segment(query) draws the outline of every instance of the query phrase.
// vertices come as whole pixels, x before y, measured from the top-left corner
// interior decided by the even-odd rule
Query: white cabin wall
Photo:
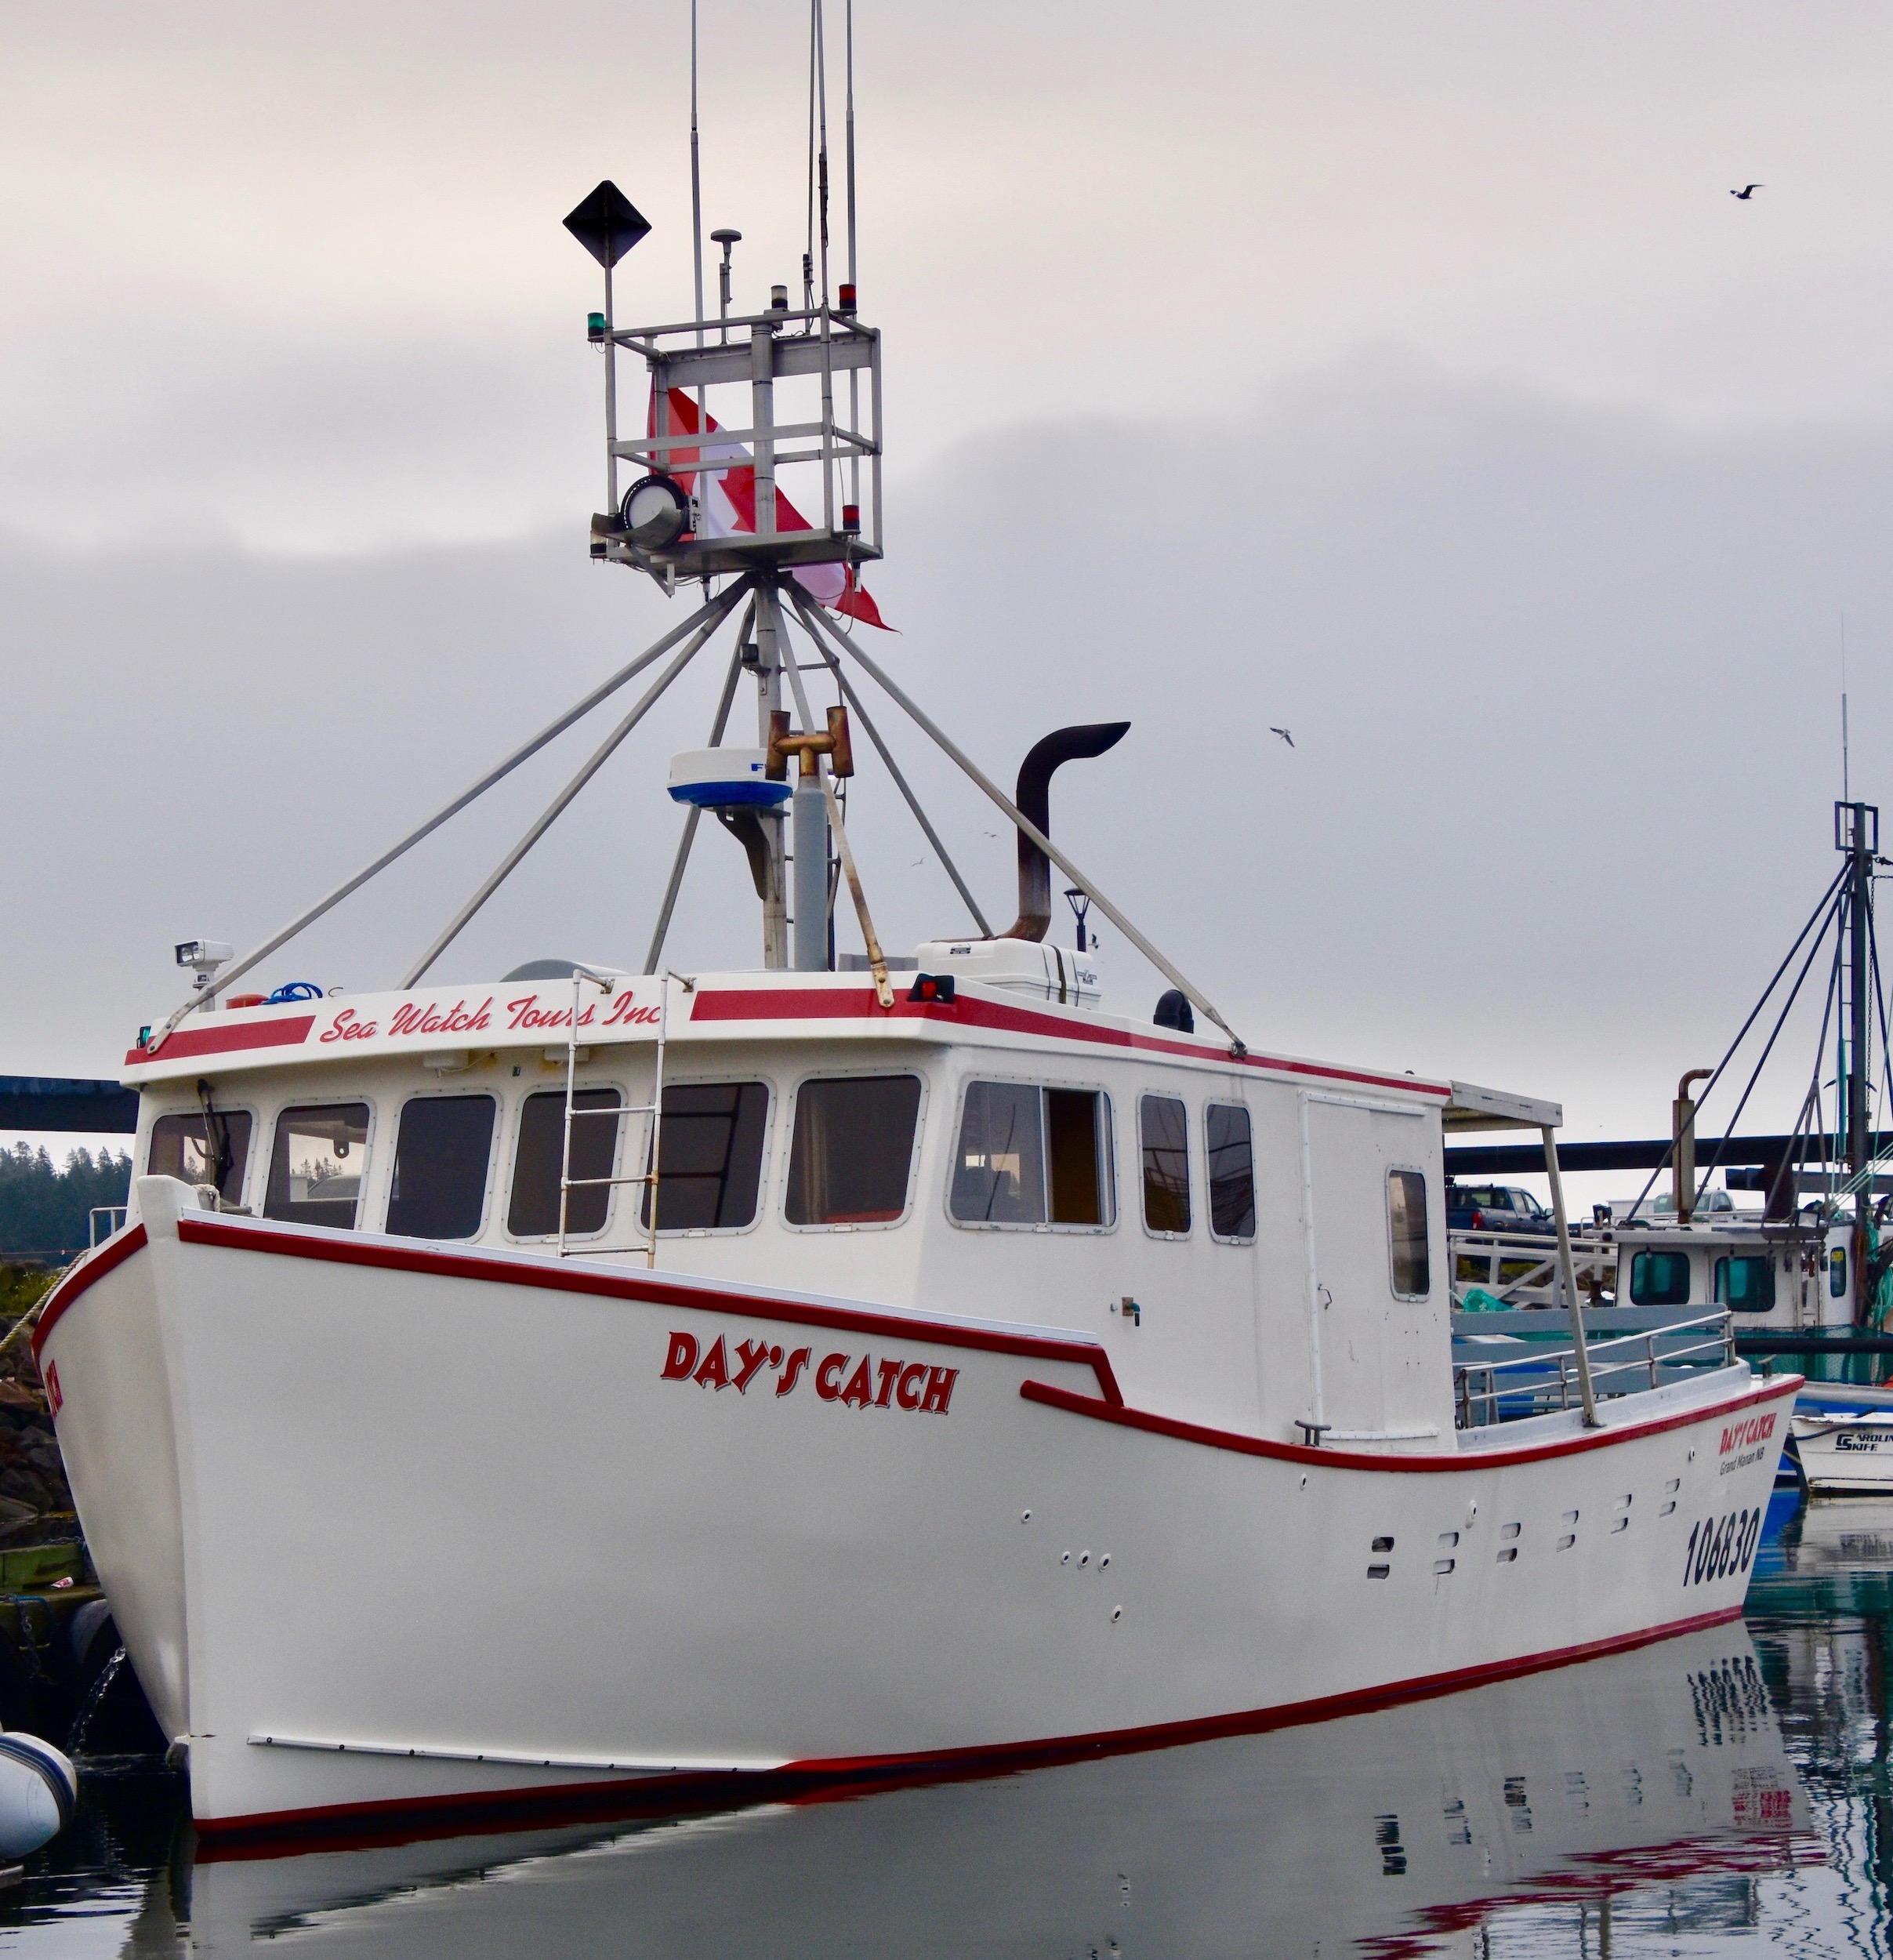
[[[1252,1118],[1257,1191],[1257,1238],[1250,1254],[1253,1301],[1253,1364],[1258,1396],[1257,1433],[1275,1441],[1301,1440],[1297,1419],[1310,1419],[1314,1396],[1304,1225],[1298,1096],[1290,1085],[1264,1080],[1246,1085]]]
[[[658,1264],[680,1273],[923,1310],[1072,1329],[1101,1342],[1130,1403],[1215,1426],[1289,1441],[1312,1410],[1308,1295],[1303,1225],[1300,1095],[1293,1083],[1151,1054],[1072,1047],[724,1038],[671,1043],[665,1080],[763,1080],[771,1098],[758,1220],[747,1229],[664,1236]],[[1373,1118],[1416,1139],[1393,1154],[1425,1167],[1431,1210],[1433,1293],[1425,1303],[1398,1302],[1390,1288],[1383,1149],[1342,1168],[1346,1202],[1318,1221],[1322,1247],[1347,1247],[1357,1298],[1325,1314],[1324,1344],[1371,1392],[1372,1406],[1347,1410],[1348,1427],[1452,1423],[1449,1287],[1438,1118],[1431,1109],[1418,1117]],[[948,1194],[963,1083],[995,1076],[1105,1090],[1111,1104],[1118,1216],[1103,1229],[970,1229],[949,1217]],[[253,1122],[243,1203],[260,1212],[277,1113],[295,1105],[367,1100],[372,1112],[360,1229],[383,1229],[401,1109],[409,1096],[489,1093],[499,1098],[484,1225],[473,1244],[544,1250],[546,1240],[514,1241],[505,1230],[513,1147],[525,1097],[564,1087],[564,1054],[513,1047],[444,1074],[409,1056],[324,1056],[319,1062],[209,1073],[217,1107],[248,1109]],[[810,1074],[916,1072],[924,1082],[919,1147],[907,1217],[896,1225],[799,1231],[782,1221],[794,1090]],[[1188,1109],[1192,1229],[1185,1239],[1154,1236],[1144,1227],[1138,1103],[1146,1091],[1180,1097]],[[1212,1237],[1204,1113],[1211,1101],[1246,1106],[1251,1114],[1257,1191],[1257,1238],[1252,1245],[1222,1243]],[[579,1088],[616,1086],[632,1105],[650,1101],[653,1051],[640,1044],[597,1049],[576,1073]],[[581,1257],[642,1264],[635,1185],[615,1191],[610,1227]],[[135,1151],[142,1172],[156,1115],[198,1109],[194,1078],[147,1090]],[[622,1123],[618,1175],[640,1169],[645,1118]]]

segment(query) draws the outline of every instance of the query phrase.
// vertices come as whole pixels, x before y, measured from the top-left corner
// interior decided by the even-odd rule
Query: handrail
[[[1522,1295],[1550,1293],[1555,1288],[1558,1256],[1555,1240],[1539,1233],[1464,1230],[1449,1233],[1449,1256],[1456,1298],[1463,1298],[1464,1288],[1475,1287],[1503,1301],[1523,1305]],[[1605,1269],[1616,1268],[1618,1254],[1615,1240],[1595,1232],[1572,1232],[1568,1240],[1576,1270],[1608,1287]],[[1484,1265],[1486,1272],[1478,1279],[1461,1281],[1458,1269],[1462,1258]],[[1503,1276],[1503,1268],[1529,1261],[1527,1269],[1507,1279]]]
[[[574,1248],[568,1242],[571,1193],[579,1189],[629,1185],[644,1188],[648,1197],[648,1220],[642,1244],[649,1268],[655,1269],[658,1251],[661,1143],[669,985],[674,980],[687,994],[694,990],[695,979],[667,971],[658,979],[658,1007],[651,1102],[641,1105],[617,1103],[593,1109],[576,1109],[578,1024],[582,981],[589,980],[608,998],[617,982],[639,978],[615,969],[603,971],[574,961],[572,971],[572,1003],[568,1028],[557,1255],[561,1260],[579,1250],[609,1250],[604,1247]],[[640,1174],[575,1178],[570,1174],[573,1122],[589,1117],[610,1117],[614,1120],[612,1161],[617,1161],[618,1126],[625,1118],[642,1115],[650,1118],[647,1137],[647,1171]]]
[[[1679,1365],[1713,1353],[1722,1357],[1716,1365],[1729,1367],[1736,1363],[1732,1312],[1723,1310],[1646,1331],[1585,1344],[1593,1380],[1601,1385],[1605,1377],[1634,1370],[1645,1373],[1650,1389],[1659,1386],[1659,1368]],[[1481,1417],[1476,1413],[1482,1405],[1489,1409],[1505,1397],[1529,1390],[1536,1402],[1539,1390],[1550,1385],[1539,1379],[1556,1367],[1559,1409],[1569,1409],[1577,1380],[1575,1345],[1550,1353],[1540,1350],[1503,1360],[1454,1364],[1457,1427],[1464,1428],[1483,1426],[1499,1418],[1490,1412]],[[1711,1327],[1720,1330],[1712,1338],[1681,1346],[1666,1345],[1659,1355],[1658,1342],[1671,1343],[1677,1334]],[[1641,1346],[1641,1355],[1620,1361],[1599,1360],[1616,1350]],[[1496,1381],[1507,1370],[1528,1371],[1533,1379]],[[1474,1389],[1474,1377],[1483,1377],[1485,1388]]]

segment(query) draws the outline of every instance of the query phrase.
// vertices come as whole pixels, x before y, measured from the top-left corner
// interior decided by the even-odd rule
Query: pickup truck
[[[1532,1193],[1521,1188],[1488,1185],[1449,1185],[1447,1192],[1449,1230],[1487,1232],[1521,1235],[1554,1236],[1556,1225],[1551,1214]]]

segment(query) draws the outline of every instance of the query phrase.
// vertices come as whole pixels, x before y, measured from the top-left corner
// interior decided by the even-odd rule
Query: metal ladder
[[[694,979],[667,971],[659,979],[652,1100],[642,1106],[619,1103],[592,1109],[575,1109],[575,1076],[579,1044],[578,1033],[583,982],[589,981],[608,999],[618,982],[641,977],[614,970],[598,970],[574,962],[572,971],[572,1002],[568,1022],[560,1190],[558,1258],[618,1247],[568,1246],[569,1196],[575,1189],[622,1186],[648,1187],[650,1195],[648,1226],[643,1229],[642,1245],[648,1267],[655,1268],[658,1247],[661,1133],[670,983],[676,980],[686,993],[694,991]],[[635,1175],[573,1178],[571,1162],[574,1121],[595,1117],[610,1118],[615,1123],[640,1114],[649,1117],[646,1172]],[[614,1127],[611,1162],[617,1161],[618,1131]]]

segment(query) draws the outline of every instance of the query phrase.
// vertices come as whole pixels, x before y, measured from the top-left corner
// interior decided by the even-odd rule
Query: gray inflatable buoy
[[[19,1731],[0,1732],[0,1860],[17,1860],[40,1849],[71,1822],[78,1793],[78,1777],[72,1762],[63,1752],[38,1737]]]

